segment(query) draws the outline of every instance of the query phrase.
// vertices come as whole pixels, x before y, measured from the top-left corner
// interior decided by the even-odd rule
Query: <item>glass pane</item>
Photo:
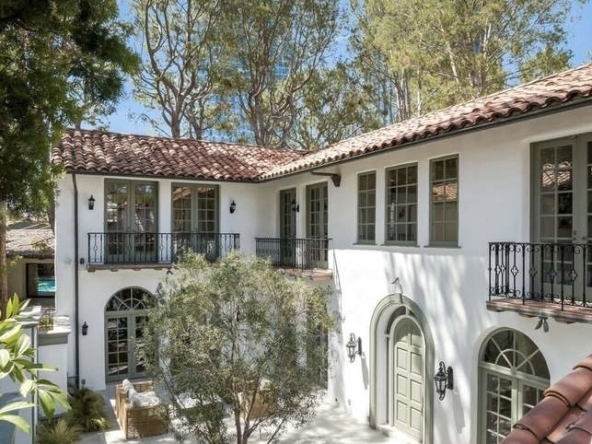
[[[444,161],[433,161],[431,164],[431,179],[434,180],[440,180],[444,179]]]
[[[458,159],[456,158],[451,158],[453,159],[449,159],[445,160],[445,178],[449,179],[453,179],[458,177],[457,164]]]
[[[541,213],[544,214],[555,214],[556,210],[555,209],[555,195],[553,194],[544,194],[542,195],[541,196]]]

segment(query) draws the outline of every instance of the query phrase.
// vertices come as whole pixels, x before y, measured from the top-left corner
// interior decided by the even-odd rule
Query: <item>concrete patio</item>
[[[277,442],[283,444],[352,444],[385,443],[393,442],[393,440],[379,432],[371,429],[367,425],[355,421],[340,409],[323,403],[318,409],[315,419],[308,424],[301,428],[287,431]],[[146,438],[125,440],[124,432],[120,430],[113,411],[114,401],[114,388],[110,386],[104,394],[109,400],[108,411],[112,426],[108,431],[104,432],[85,434],[80,444],[133,444],[137,443],[154,444],[176,444],[175,438],[168,434]],[[257,431],[252,437],[249,442],[253,444],[265,444],[267,440],[263,431],[260,435]],[[192,440],[185,443],[191,444]]]

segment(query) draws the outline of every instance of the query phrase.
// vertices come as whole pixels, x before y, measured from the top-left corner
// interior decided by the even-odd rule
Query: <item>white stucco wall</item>
[[[535,342],[547,360],[552,382],[560,378],[584,356],[590,353],[589,340],[592,328],[589,324],[560,324],[551,320],[549,333],[533,329],[537,319],[524,318],[514,313],[487,312],[485,303],[488,298],[488,241],[530,241],[530,146],[534,142],[592,131],[592,113],[588,108],[574,110],[438,140],[329,167],[322,171],[341,173],[341,186],[337,189],[328,178],[304,173],[260,184],[220,183],[220,232],[240,232],[242,252],[254,253],[256,236],[279,236],[279,190],[296,187],[300,211],[297,215],[297,237],[306,236],[306,185],[328,182],[330,255],[330,265],[334,274],[334,305],[340,314],[340,323],[331,338],[332,348],[328,398],[334,400],[358,419],[367,420],[369,413],[369,376],[372,371],[369,353],[371,317],[378,303],[389,294],[400,292],[418,305],[427,321],[434,340],[434,359],[454,367],[455,389],[443,402],[433,401],[434,444],[472,444],[477,442],[478,353],[484,340],[495,328],[510,327],[524,332]],[[74,263],[72,179],[68,174],[60,183],[60,204],[56,212],[57,240],[56,264],[58,312],[74,316],[74,269],[80,272],[80,324],[88,322],[89,335],[81,338],[81,376],[91,388],[103,389],[105,380],[104,307],[111,295],[124,287],[139,286],[153,292],[166,270],[128,270],[87,272],[86,267]],[[429,159],[452,154],[459,155],[459,248],[429,248]],[[385,169],[410,162],[418,163],[418,247],[384,246]],[[373,170],[377,173],[377,237],[375,246],[356,245],[357,207],[357,173]],[[103,176],[79,176],[80,258],[86,258],[86,232],[103,231]],[[159,180],[159,231],[170,232],[170,180]],[[366,358],[350,364],[345,355],[345,344],[351,332],[362,338]],[[95,210],[88,211],[87,200],[92,192],[97,201]],[[233,199],[238,209],[232,216],[227,209]],[[434,367],[425,383],[431,384]],[[399,286],[390,284],[399,277]],[[74,359],[70,359],[69,366],[72,372]]]

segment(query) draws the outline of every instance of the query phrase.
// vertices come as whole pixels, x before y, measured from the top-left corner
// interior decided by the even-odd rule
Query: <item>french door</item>
[[[107,180],[105,186],[106,222],[106,257],[108,263],[118,263],[157,262],[157,182],[126,181],[116,180]]]
[[[131,314],[127,315],[118,315],[106,318],[107,364],[107,380],[116,380],[136,378],[144,375],[145,367],[142,351],[143,343],[143,329],[147,319],[147,315],[138,315]]]
[[[144,345],[144,328],[148,320],[148,309],[155,304],[154,296],[139,287],[130,287],[119,291],[113,295],[106,305],[105,316],[105,343],[106,365],[106,381],[113,381],[142,377],[145,371],[145,366],[143,349]]]
[[[279,207],[280,215],[280,260],[283,265],[287,265],[294,266],[296,259],[296,247],[295,243],[296,233],[296,214],[291,205],[296,202],[296,188],[285,190],[280,190],[280,203]]]
[[[533,242],[542,244],[533,246],[530,257],[535,269],[539,269],[540,273],[535,279],[534,293],[542,298],[549,297],[556,299],[592,300],[592,212],[592,135],[584,135],[539,143],[534,148],[534,176],[536,181],[534,195]]]
[[[310,240],[310,249],[309,256],[312,263],[312,267],[319,268],[326,268],[328,265],[328,192],[327,182],[314,185],[307,186],[307,236]]]

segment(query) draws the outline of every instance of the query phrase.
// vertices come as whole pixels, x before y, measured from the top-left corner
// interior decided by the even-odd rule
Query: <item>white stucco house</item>
[[[544,389],[567,374],[573,365],[592,352],[592,248],[589,243],[592,225],[592,64],[352,138],[315,152],[275,151],[259,147],[70,129],[52,152],[52,160],[67,171],[60,183],[56,210],[55,293],[56,312],[70,316],[72,332],[69,342],[68,372],[92,388],[103,389],[108,382],[142,376],[143,366],[134,353],[148,304],[179,250],[188,246],[214,259],[234,249],[271,258],[273,263],[317,285],[330,285],[340,322],[330,337],[328,399],[369,425],[384,430],[398,443],[455,444],[498,444],[513,424],[541,400]],[[453,382],[443,397],[435,390],[434,377],[441,361],[453,370]],[[345,347],[353,334],[356,339],[352,363]]]

